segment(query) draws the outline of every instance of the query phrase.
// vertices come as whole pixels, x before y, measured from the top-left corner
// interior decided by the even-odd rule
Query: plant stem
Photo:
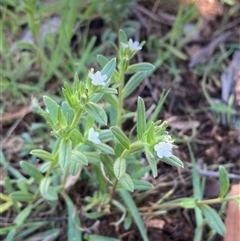
[[[124,73],[125,72],[121,71],[120,76],[120,84],[118,88],[118,97],[119,101],[118,99],[119,103],[118,101],[117,120],[117,124],[120,128],[122,124],[121,122],[121,119],[123,107],[123,96],[122,92],[124,83]]]
[[[196,206],[206,204],[206,205],[213,204],[221,203],[234,200],[235,199],[240,199],[240,195],[234,195],[236,196],[231,196],[223,198],[218,198],[205,200],[197,201]],[[139,208],[139,211],[147,211],[152,210],[150,211],[156,210],[170,208],[174,208],[183,207],[182,203],[164,203],[166,204],[155,205],[151,207],[145,207]]]
[[[116,180],[113,187],[111,194],[110,202],[109,202],[111,206],[113,200],[116,189],[118,182],[118,180]]]
[[[79,109],[76,113],[75,111],[75,115],[73,120],[71,124],[71,127],[73,127],[77,125],[79,121],[80,117],[82,113],[82,109]]]
[[[203,204],[209,204],[207,205],[211,204],[222,203],[227,201],[231,201],[235,199],[240,199],[240,195],[236,195],[234,196],[230,196],[223,198],[218,198],[206,200],[199,201],[196,203],[200,205]]]
[[[121,129],[122,122],[121,124],[121,119],[123,107],[123,96],[122,92],[124,83],[124,73],[123,68],[120,68],[120,78],[119,82],[120,84],[118,88],[118,98],[119,98],[117,114],[117,124]],[[110,204],[112,204],[112,201],[114,197],[116,189],[118,182],[118,180],[116,180],[113,187],[111,194]]]

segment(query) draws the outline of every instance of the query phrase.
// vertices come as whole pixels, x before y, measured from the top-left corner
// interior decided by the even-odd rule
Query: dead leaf
[[[236,71],[238,72],[235,74],[235,89],[234,87],[235,93],[235,97],[237,106],[240,107],[240,71]]]
[[[165,221],[160,219],[151,219],[153,220],[149,220],[145,221],[145,223],[146,227],[150,228],[163,229],[165,225]]]
[[[226,215],[225,224],[226,230],[226,234],[224,237],[224,241],[239,241],[240,239],[240,209],[236,201],[230,201],[228,204]],[[231,186],[230,196],[240,195],[240,184],[236,184]]]
[[[0,119],[0,122],[4,122],[13,120],[14,119],[18,119],[23,117],[32,111],[31,110],[29,107],[24,107],[22,108],[17,112],[13,113],[3,113],[3,115]]]
[[[3,148],[4,149],[5,149],[7,153],[17,153],[22,149],[24,142],[24,140],[20,137],[13,137],[9,139],[4,143]]]
[[[240,79],[240,75],[238,81],[237,75],[238,77],[240,58],[240,52],[239,50],[234,52],[232,60],[226,70],[222,73],[221,77],[222,89],[222,93],[221,97],[224,102],[224,103],[228,103],[229,98],[230,94],[234,92],[233,90],[234,86],[234,78],[235,80],[235,94],[236,102],[240,104],[240,83],[239,85]],[[222,117],[222,122],[225,126],[226,122],[226,115],[223,114]]]
[[[81,167],[80,169],[77,174],[78,175],[72,176],[70,173],[68,176],[66,182],[64,186],[64,190],[68,191],[74,184],[75,186],[75,184],[79,179],[82,169]]]
[[[235,51],[233,55],[233,56],[232,60],[226,70],[222,73],[221,77],[222,87],[222,99],[226,104],[227,102],[234,85],[234,77],[235,79],[238,71],[239,71],[240,55],[240,51]]]
[[[188,47],[187,45],[185,48],[187,53],[189,57],[193,57],[195,54],[201,50],[201,47],[199,45],[195,44],[192,45]]]
[[[180,130],[182,134],[188,130],[190,130],[198,128],[200,124],[198,121],[191,120],[189,121],[179,120],[179,117],[175,116],[173,116],[165,120],[169,123],[169,125],[170,127],[177,130]]]
[[[207,63],[214,51],[217,46],[222,43],[226,41],[231,34],[231,32],[229,31],[219,36],[211,41],[208,45],[204,47],[194,55],[192,57],[189,64],[189,67],[192,68],[197,65],[199,64],[203,64]]]

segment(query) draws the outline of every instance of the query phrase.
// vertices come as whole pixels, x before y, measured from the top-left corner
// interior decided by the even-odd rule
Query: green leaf
[[[96,149],[100,150],[104,153],[112,155],[114,155],[114,151],[111,146],[104,144],[106,143],[99,143],[101,144],[97,144],[95,145],[94,143]]]
[[[131,174],[131,177],[134,179],[138,179],[142,177],[147,173],[150,171],[151,171],[151,169],[150,165],[143,167],[137,171],[135,171],[135,172]]]
[[[58,200],[58,195],[55,189],[51,187],[49,187],[48,191],[45,193],[41,195],[45,198],[45,199],[50,201],[54,201]]]
[[[66,126],[67,124],[66,118],[65,117],[60,106],[58,108],[58,116],[57,116],[59,124],[61,125],[59,126]]]
[[[123,98],[125,98],[129,96],[142,82],[147,76],[146,72],[138,72],[136,73],[132,76],[131,77],[128,81],[126,85],[124,87],[122,92],[123,96]]]
[[[46,231],[40,232],[35,232],[38,234],[35,234],[30,237],[26,239],[23,240],[27,241],[37,241],[41,240],[46,241],[55,241],[57,237],[58,237],[60,233],[60,229],[55,228],[51,228],[51,229]],[[33,224],[35,225],[35,221]],[[22,240],[24,239],[19,239]]]
[[[101,124],[107,125],[107,116],[103,108],[102,108],[96,104],[92,102],[91,102],[87,104],[86,103],[85,107],[88,114],[94,119]]]
[[[123,224],[125,230],[127,230],[131,227],[132,223],[132,217],[130,213],[129,212],[125,218],[124,222],[124,226]]]
[[[109,155],[105,154],[101,154],[100,156],[101,160],[100,166],[102,163],[102,168],[103,166],[105,170],[106,168],[107,174],[107,175],[109,178],[110,180],[115,179],[115,175],[113,169],[113,167],[114,163],[112,159]],[[106,178],[106,179],[107,180],[108,178]]]
[[[69,86],[68,83],[67,84],[65,81],[64,86],[62,90],[63,95],[65,99],[69,106],[69,107],[74,108],[74,106],[75,108],[74,103],[72,103],[72,99],[71,96],[73,95]]]
[[[144,63],[139,63],[128,66],[126,73],[129,73],[127,74],[131,73],[140,72],[147,71],[151,71],[155,68],[154,65],[151,64],[146,62],[142,62]]]
[[[43,194],[47,193],[51,183],[51,178],[49,177],[43,177],[45,178],[41,180],[39,188],[40,192]]]
[[[197,205],[197,199],[195,198],[184,198],[181,202],[181,206],[184,208],[191,209],[195,208]]]
[[[101,72],[102,75],[105,75],[106,74],[109,79],[112,75],[116,67],[116,58],[114,58],[110,60],[104,67]]]
[[[134,190],[134,184],[130,176],[126,173],[125,173],[120,177],[119,182],[122,186],[123,187],[127,190],[131,192],[135,191]]]
[[[19,213],[15,219],[14,222],[17,225],[15,226],[19,226],[22,225],[27,218],[30,214],[32,209],[32,205],[29,205]],[[10,241],[15,240],[16,236],[17,229],[16,228],[11,230],[10,231],[9,233],[8,231],[7,237],[3,240],[7,241]],[[3,233],[0,230],[1,234]]]
[[[65,169],[66,167],[69,163],[71,158],[72,146],[72,141],[69,139],[67,140],[63,138],[60,143],[59,150],[59,164],[62,169]]]
[[[18,214],[14,221],[14,224],[15,222],[16,226],[18,226],[22,225],[27,218],[30,214],[32,209],[32,205],[30,205],[28,206]],[[11,229],[8,233],[5,239],[3,240],[7,241],[11,241],[15,240],[17,229],[15,228],[16,229]],[[2,235],[2,232],[1,233]]]
[[[168,44],[166,44],[163,42],[161,42],[161,45],[167,48],[165,49],[175,56],[181,59],[186,60],[188,58],[187,55],[180,51],[179,48],[173,46]]]
[[[22,225],[27,218],[30,214],[32,210],[32,208],[33,208],[31,204],[29,205],[18,214],[14,221],[14,223],[18,225]]]
[[[126,36],[125,32],[121,29],[120,29],[118,34],[119,44],[120,46],[121,44],[122,43],[127,44],[128,42],[127,36]]]
[[[127,149],[131,148],[130,147],[130,142],[128,138],[118,126],[115,126],[110,128],[113,134],[122,145],[124,147]]]
[[[116,110],[118,107],[118,98],[115,96],[117,95],[105,94],[104,93],[103,98],[104,100],[114,107],[115,107]]]
[[[142,151],[144,147],[144,143],[139,141],[137,141],[133,143],[130,145],[130,148],[129,153],[136,153]]]
[[[46,177],[42,179],[40,183],[39,188],[40,191],[42,196],[46,199],[52,201],[57,200],[58,198],[57,192],[50,186],[51,182],[51,178],[50,177]]]
[[[43,100],[48,110],[49,116],[50,114],[51,120],[55,123],[59,122],[58,121],[58,108],[59,106],[54,100],[47,96],[43,96]]]
[[[54,158],[52,154],[46,151],[40,149],[37,149],[33,150],[29,153],[43,160],[50,161],[54,161]]]
[[[42,164],[40,168],[41,173],[46,173],[49,169],[52,164],[53,166],[53,162],[46,162]]]
[[[7,193],[10,194],[13,192],[14,192],[14,188],[13,187],[12,182],[9,176],[6,176],[4,179],[4,185],[6,186],[4,186]],[[20,209],[16,200],[12,200],[12,202],[10,202],[10,205],[13,205],[17,214],[18,213],[20,212]],[[2,210],[0,207],[0,211]]]
[[[114,143],[114,147],[115,155],[117,158],[120,157],[125,149],[124,148],[120,143],[115,137]]]
[[[78,216],[77,210],[71,199],[64,193],[62,193],[63,196],[67,205],[68,215],[68,240],[82,241],[82,234],[80,228],[81,224],[80,223],[79,214]]]
[[[108,59],[104,56],[99,54],[98,56],[97,54],[97,60],[100,65],[102,68],[108,63]]]
[[[203,204],[199,205],[198,206],[202,212],[208,222],[209,226],[216,231],[219,235],[224,236],[226,232],[226,230],[223,222],[222,221],[222,220],[216,211],[207,205]]]
[[[126,207],[121,203],[113,199],[112,201],[113,205],[115,205],[121,212],[122,210],[122,215],[121,217],[117,222],[113,223],[115,226],[119,226],[123,221],[124,223],[124,221],[126,217],[126,212],[127,214],[126,209]]]
[[[80,164],[76,162],[70,162],[69,171],[72,176],[76,176],[83,165]]]
[[[100,89],[96,92],[100,93],[109,94],[117,94],[117,90],[114,88],[102,88],[104,89]]]
[[[70,125],[72,122],[74,118],[74,110],[73,112],[72,107],[71,109],[66,101],[65,101],[61,104],[62,112],[63,116],[65,116],[67,120],[68,125]]]
[[[158,174],[157,169],[157,164],[155,159],[151,152],[147,146],[145,146],[145,153],[149,164],[151,168],[152,172],[154,178],[157,177]]]
[[[168,164],[173,166],[178,167],[184,168],[184,166],[181,160],[175,156],[173,155],[170,157],[165,157],[161,158],[161,162],[162,161]]]
[[[113,140],[113,135],[110,129],[106,129],[104,130],[100,130],[99,137],[101,141],[107,142]]]
[[[230,107],[223,103],[216,103],[212,102],[211,105],[211,109],[216,112],[218,113],[227,114],[231,115],[236,114],[236,111]]]
[[[39,115],[41,115],[45,120],[48,125],[54,130],[54,129],[56,125],[57,124],[53,122],[51,118],[49,113],[45,112],[44,110],[39,107],[38,110]]]
[[[219,173],[220,189],[220,193],[219,197],[222,198],[227,194],[229,187],[230,184],[228,174],[225,168],[226,167],[220,166],[219,167]]]
[[[121,197],[124,201],[126,205],[127,206],[129,211],[132,215],[133,219],[134,219],[137,226],[142,237],[143,241],[149,241],[148,237],[147,236],[146,230],[145,228],[142,220],[137,207],[132,197],[129,193],[129,192],[123,189],[121,189],[120,188],[119,193]]]
[[[127,160],[118,158],[114,163],[113,168],[114,173],[117,179],[119,179],[126,171],[126,161]]]
[[[11,199],[18,201],[26,201],[26,202],[35,200],[35,195],[21,191],[14,191],[16,192],[12,192],[10,195]]]
[[[76,162],[82,165],[88,165],[88,161],[85,155],[83,154],[82,153],[82,152],[75,150],[73,150],[71,156],[71,161]]]
[[[153,188],[154,187],[151,183],[141,180],[136,179],[132,179],[134,186],[134,190],[148,190]]]
[[[34,178],[38,184],[39,183],[41,183],[39,182],[43,179],[43,175],[41,173],[36,167],[29,163],[25,161],[21,161],[20,164],[22,168],[29,176]]]
[[[88,161],[85,155],[84,156],[81,152],[74,150],[72,152],[71,158],[69,172],[70,170],[71,175],[76,176],[80,169],[83,165],[87,165],[88,163]]]
[[[151,122],[151,123],[147,131],[147,143],[150,144],[155,140],[154,131],[154,126],[155,128],[154,122]]]
[[[145,107],[144,100],[140,97],[138,97],[137,115],[137,128],[138,140],[142,140],[143,138],[143,136],[146,130],[146,120]]]
[[[101,162],[100,157],[98,152],[85,152],[84,154],[86,157],[88,161],[88,163],[95,164],[100,162],[100,160]]]
[[[73,146],[78,146],[82,141],[83,143],[84,138],[81,132],[76,128],[71,132],[71,139],[73,142]]]
[[[120,241],[119,239],[111,238],[105,236],[95,235],[88,235],[87,233],[84,237],[86,240],[91,241]]]

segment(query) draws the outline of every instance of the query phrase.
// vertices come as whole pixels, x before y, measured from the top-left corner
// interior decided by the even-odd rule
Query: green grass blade
[[[195,159],[191,148],[190,143],[187,143],[190,155],[190,157],[192,164],[192,175],[193,191],[194,197],[201,201],[202,198],[202,192],[200,178],[198,173]],[[197,208],[195,208],[195,215],[197,227],[196,226],[194,237],[194,241],[200,241],[202,240],[203,230],[203,219],[202,212]]]
[[[16,177],[16,178],[21,180],[21,179],[27,182],[29,180],[27,179],[16,169],[10,165],[9,164],[6,160],[2,151],[0,151],[0,164],[7,170],[15,177]]]
[[[80,220],[78,215],[77,212],[76,208],[72,201],[69,197],[69,196],[64,193],[62,193],[62,195],[64,198],[67,205],[68,213],[68,240],[77,241],[82,241],[82,235],[80,229],[79,230],[80,224]]]
[[[159,112],[160,112],[163,105],[170,91],[165,92],[165,90],[163,90],[161,96],[161,97],[154,111],[151,115],[147,123],[147,127],[148,126],[157,119]]]
[[[134,218],[136,225],[137,225],[142,237],[144,241],[149,241],[148,237],[147,236],[146,230],[145,228],[139,212],[135,203],[128,191],[121,189],[119,192],[121,197],[124,201],[126,205],[131,213],[133,218]]]

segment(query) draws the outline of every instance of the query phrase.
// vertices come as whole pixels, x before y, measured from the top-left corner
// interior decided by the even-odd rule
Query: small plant
[[[183,162],[172,153],[172,149],[176,147],[173,139],[166,130],[168,122],[155,120],[167,95],[164,93],[151,117],[147,121],[145,111],[145,105],[142,98],[138,97],[136,113],[125,110],[123,106],[124,100],[138,87],[145,77],[153,71],[154,67],[151,63],[143,63],[131,64],[131,59],[142,49],[144,42],[140,44],[132,39],[128,40],[125,33],[120,29],[119,36],[118,56],[109,60],[100,54],[97,58],[102,70],[91,69],[85,79],[80,80],[76,73],[72,89],[69,84],[65,83],[62,91],[65,99],[59,106],[52,98],[45,96],[43,98],[47,110],[39,109],[39,111],[51,128],[51,134],[56,140],[51,151],[36,149],[30,153],[44,161],[39,169],[25,161],[21,161],[21,167],[31,178],[27,181],[23,180],[19,191],[10,191],[11,205],[15,206],[19,214],[15,221],[20,225],[27,219],[33,209],[38,205],[41,198],[49,201],[52,207],[56,207],[56,201],[60,195],[64,198],[68,211],[68,240],[82,240],[82,235],[80,230],[81,222],[74,205],[64,189],[68,178],[74,176],[79,177],[87,166],[91,166],[91,172],[87,171],[90,181],[95,188],[93,195],[85,198],[84,215],[89,218],[96,219],[116,209],[122,213],[121,217],[114,225],[123,224],[126,229],[130,227],[133,218],[138,227],[144,241],[148,239],[138,208],[128,191],[141,190],[147,190],[153,188],[152,184],[141,179],[151,169],[153,177],[157,177],[157,162],[162,161],[176,167],[183,167]],[[225,197],[228,189],[229,183],[225,169],[221,168],[220,173],[221,194],[219,198],[212,201],[199,198],[184,198],[175,202],[161,204],[149,207],[151,211],[176,207],[190,208],[200,210],[209,222],[210,226],[223,236],[225,231],[223,223],[215,211],[206,204],[222,202],[230,199]],[[125,121],[136,116],[136,124],[128,135],[121,127]],[[89,240],[101,240],[100,236],[85,234],[85,238]],[[143,167],[140,161],[142,155],[146,156],[149,166]],[[12,240],[17,230],[13,229],[8,235],[7,240]],[[26,208],[19,212],[19,205],[23,202],[28,202]],[[131,75],[130,79],[126,83],[126,75]],[[58,230],[54,230],[56,235],[60,234]],[[123,200],[124,204],[119,201],[119,196]],[[105,236],[102,240],[108,240]]]

